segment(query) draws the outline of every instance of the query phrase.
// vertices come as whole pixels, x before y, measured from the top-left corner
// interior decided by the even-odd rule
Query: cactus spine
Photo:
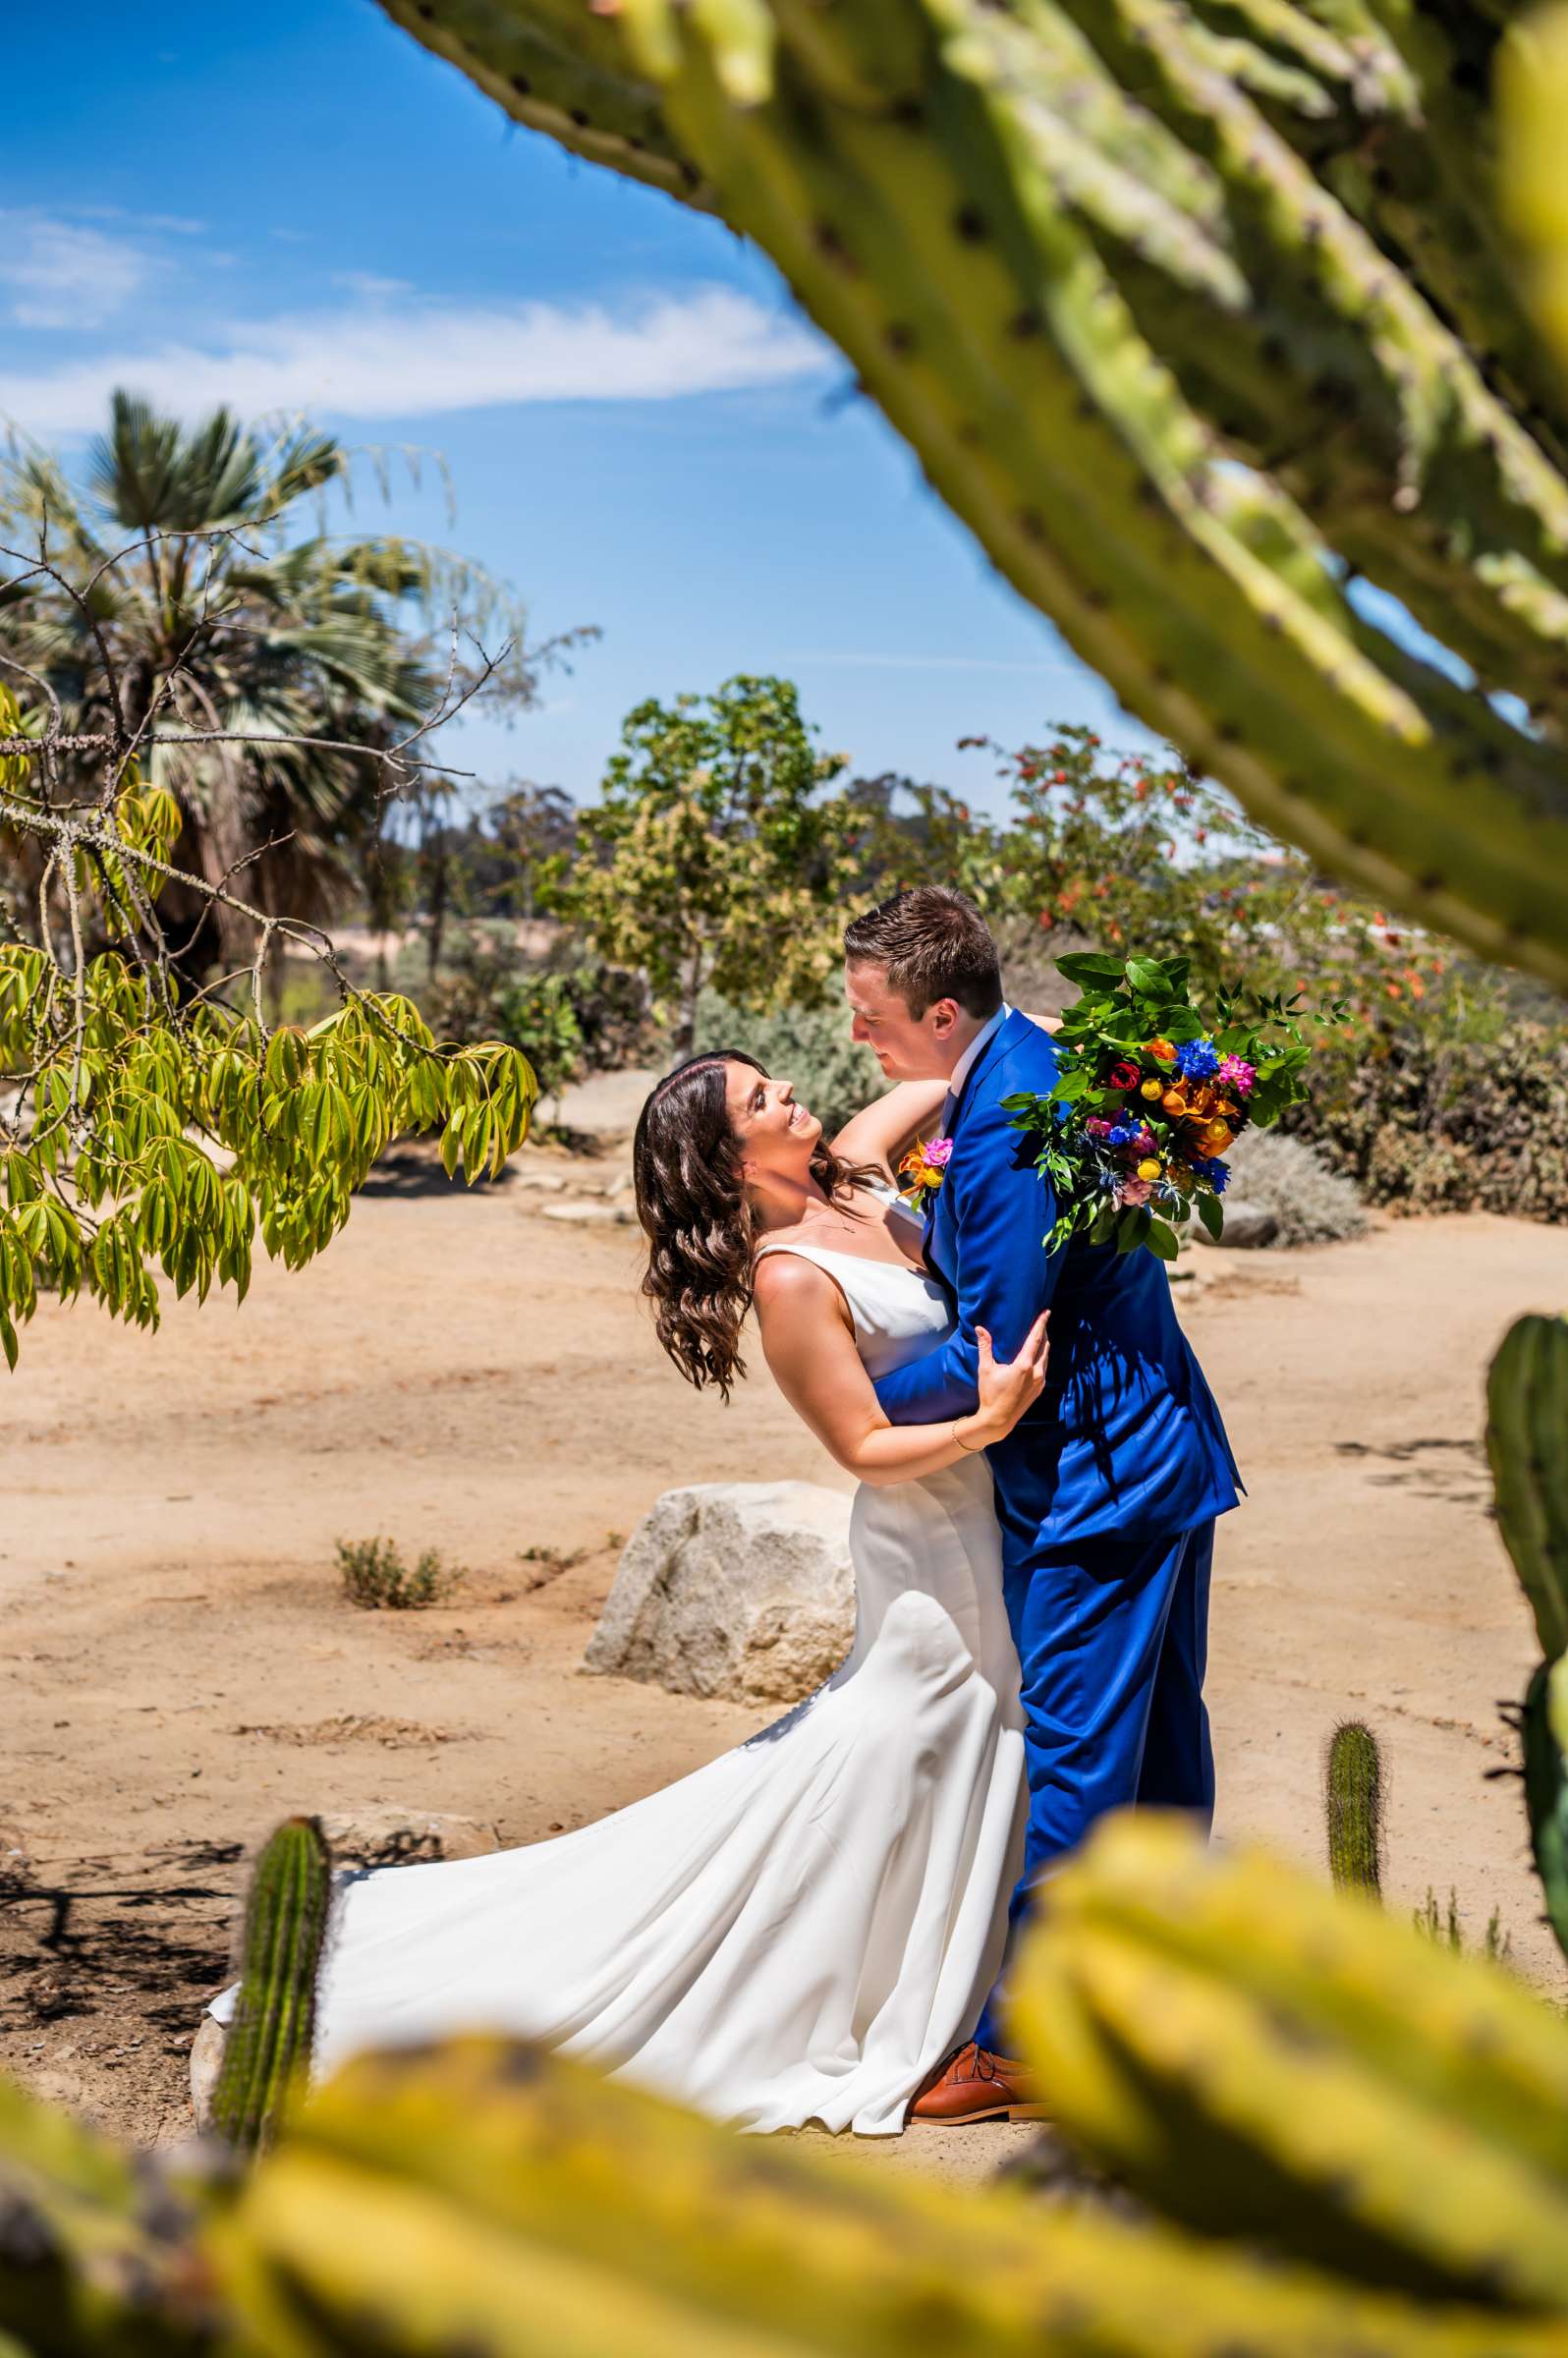
[[[1502,237],[1473,164],[1493,134],[1485,93],[1506,9],[1231,0],[1219,26],[1173,0],[626,0],[600,11],[563,0],[382,0],[416,37],[457,61],[512,112],[577,148],[713,207],[766,250],[993,559],[1142,718],[1233,787],[1253,814],[1345,876],[1479,948],[1568,985],[1568,802],[1557,746],[1568,723],[1568,405],[1531,314],[1498,264]],[[1471,668],[1462,683],[1387,631],[1348,583],[1387,590]]]
[[[279,1825],[256,1859],[247,1904],[241,1947],[241,1990],[213,2098],[213,2125],[236,2148],[252,2153],[269,2143],[291,2087],[308,2069],[313,2034],[316,1986],[327,1928],[330,1893],[330,1857],[318,1819],[296,1817]]]
[[[1336,1887],[1360,1889],[1380,1897],[1382,1881],[1383,1787],[1380,1754],[1375,1737],[1364,1723],[1349,1720],[1336,1727],[1327,1747],[1324,1775],[1328,1856],[1331,1875]]]

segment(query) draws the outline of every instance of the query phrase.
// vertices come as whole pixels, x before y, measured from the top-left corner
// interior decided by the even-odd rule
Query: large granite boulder
[[[633,1534],[586,1657],[586,1667],[663,1685],[673,1691],[757,1703],[795,1702],[812,1691],[842,1660],[854,1639],[855,1601],[848,1537],[851,1497],[806,1482],[701,1485],[664,1492]]]

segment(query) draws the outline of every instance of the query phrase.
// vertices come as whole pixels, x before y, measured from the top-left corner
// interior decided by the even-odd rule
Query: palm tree
[[[446,674],[423,624],[442,594],[474,607],[475,574],[398,537],[340,539],[300,528],[305,501],[347,477],[349,456],[333,438],[302,427],[264,439],[221,408],[190,427],[116,390],[108,433],[93,444],[80,487],[48,454],[26,450],[0,479],[0,536],[14,545],[0,567],[0,654],[25,697],[27,677],[58,699],[65,730],[83,736],[120,723],[134,735],[149,729],[141,776],[172,791],[184,816],[176,861],[212,883],[242,871],[245,899],[268,913],[322,923],[355,891],[366,846],[379,831],[388,778],[373,755],[405,736],[436,704]],[[252,953],[246,921],[171,885],[159,910],[187,980]],[[520,646],[502,675],[514,700],[531,702],[533,671]],[[101,765],[81,779],[84,797],[101,791]],[[41,548],[52,574],[28,561]]]

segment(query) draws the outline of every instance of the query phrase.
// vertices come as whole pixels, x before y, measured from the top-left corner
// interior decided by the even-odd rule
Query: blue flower
[[[1123,1147],[1132,1144],[1142,1136],[1142,1125],[1135,1123],[1121,1122],[1110,1129],[1106,1136],[1105,1144],[1110,1147]]]
[[[1228,1165],[1220,1158],[1203,1158],[1194,1161],[1191,1167],[1197,1176],[1207,1182],[1215,1194],[1223,1194],[1231,1175]]]
[[[1220,1059],[1211,1039],[1206,1037],[1181,1043],[1176,1050],[1177,1065],[1183,1077],[1189,1080],[1203,1080],[1211,1078],[1217,1073]]]

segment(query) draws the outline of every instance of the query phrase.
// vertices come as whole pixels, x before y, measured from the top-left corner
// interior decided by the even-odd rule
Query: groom
[[[1034,1889],[1104,1811],[1135,1802],[1212,1815],[1213,1768],[1203,1686],[1214,1517],[1237,1504],[1239,1478],[1217,1410],[1174,1316],[1164,1266],[1151,1252],[1074,1246],[1045,1255],[1056,1205],[1002,1102],[1015,1092],[1049,1093],[1058,1073],[1048,1034],[1003,1002],[996,948],[979,912],[960,892],[930,885],[898,895],[851,924],[843,937],[854,1039],[870,1045],[889,1080],[946,1077],[950,1091],[937,1128],[952,1147],[924,1230],[927,1265],[950,1298],[957,1323],[949,1340],[879,1378],[874,1389],[893,1423],[928,1423],[976,1409],[976,1323],[989,1327],[998,1358],[1014,1354],[1040,1309],[1051,1307],[1049,1376],[1040,1401],[989,1454],[1001,1530],[1006,1601],[1021,1666],[1030,1805],[1023,1873],[1010,1904],[1009,1952]],[[956,2124],[1008,2114],[1043,2100],[1006,2053],[1006,1965],[974,2036],[913,2103],[911,2117]]]

